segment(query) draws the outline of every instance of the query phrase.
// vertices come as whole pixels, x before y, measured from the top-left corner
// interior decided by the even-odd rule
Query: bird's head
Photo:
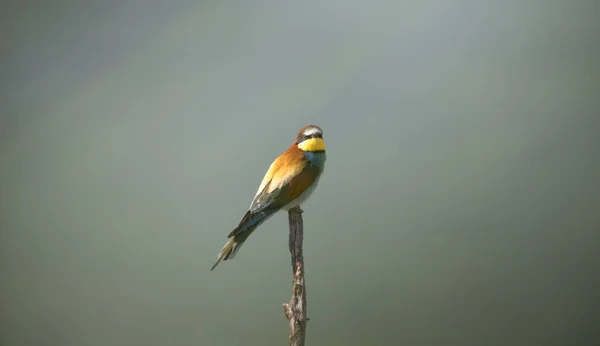
[[[323,138],[323,133],[322,129],[315,125],[308,125],[301,129],[296,138],[295,143],[300,150],[308,152],[320,152],[325,151],[325,146]]]

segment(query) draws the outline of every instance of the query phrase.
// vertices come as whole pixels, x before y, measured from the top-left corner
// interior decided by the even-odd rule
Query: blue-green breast
[[[320,169],[324,169],[324,165],[326,160],[326,156],[325,151],[312,152],[308,151],[303,152],[306,158],[314,165],[320,168]]]

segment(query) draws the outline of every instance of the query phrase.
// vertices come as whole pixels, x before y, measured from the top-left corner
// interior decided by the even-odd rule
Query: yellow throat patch
[[[324,141],[322,138],[312,138],[302,142],[297,145],[300,150],[310,152],[314,152],[323,151],[325,150],[325,146]]]

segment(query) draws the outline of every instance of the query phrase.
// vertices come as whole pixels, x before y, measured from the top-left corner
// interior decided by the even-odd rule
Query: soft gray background
[[[5,346],[54,345],[285,345],[288,329],[280,304],[289,299],[291,274],[287,244],[287,216],[275,216],[250,238],[235,261],[223,263],[213,272],[208,271],[228,234],[242,217],[269,163],[290,144],[300,127],[313,122],[324,128],[329,160],[319,188],[305,207],[305,253],[308,289],[309,345],[593,345],[599,316],[600,144],[600,58],[597,1],[407,1],[60,1],[3,3],[1,14],[0,227],[0,345]]]

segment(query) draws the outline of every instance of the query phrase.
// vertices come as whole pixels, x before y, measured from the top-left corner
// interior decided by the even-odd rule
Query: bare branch
[[[292,209],[288,211],[289,227],[290,231],[289,236],[289,248],[291,255],[291,262],[293,271],[292,292],[291,300],[287,303],[283,304],[284,308],[284,312],[289,322],[290,329],[289,338],[289,346],[303,346],[305,341],[306,325],[307,320],[306,315],[306,290],[304,280],[303,243],[303,222],[302,215],[303,211],[298,207]]]

